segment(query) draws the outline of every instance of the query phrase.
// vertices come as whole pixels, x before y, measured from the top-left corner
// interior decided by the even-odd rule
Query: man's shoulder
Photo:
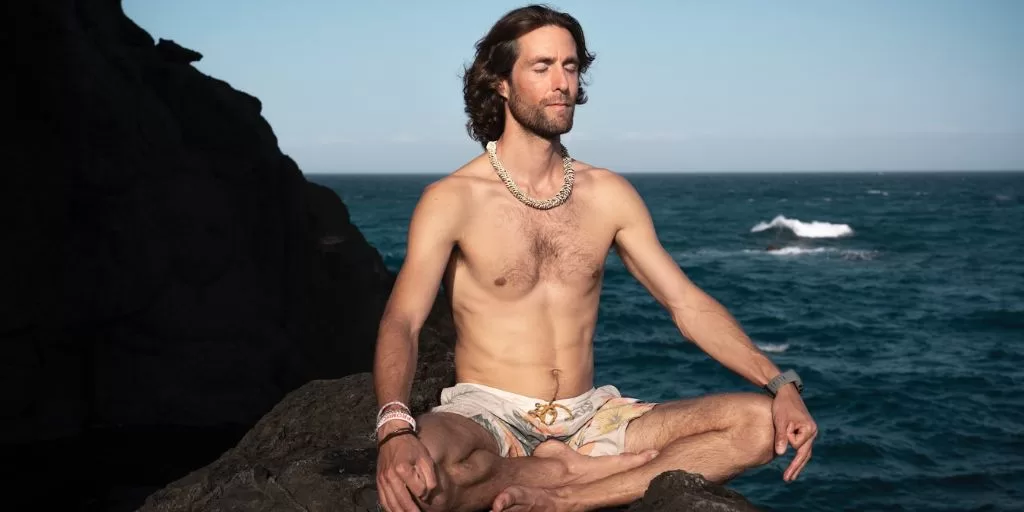
[[[625,193],[630,193],[633,189],[632,183],[621,174],[609,168],[595,166],[584,162],[577,161],[574,166],[574,171],[577,177],[577,181],[581,181],[595,193],[605,197],[609,194],[615,195]]]
[[[481,184],[487,181],[487,175],[481,172],[481,160],[478,156],[461,167],[427,184],[424,188],[422,194],[422,199],[441,200],[447,202],[456,202],[461,203],[473,197],[474,191],[480,188]]]

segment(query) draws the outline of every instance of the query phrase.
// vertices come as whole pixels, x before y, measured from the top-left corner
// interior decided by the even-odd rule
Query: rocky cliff
[[[15,509],[144,510],[354,510],[353,493],[372,481],[375,456],[369,434],[375,412],[369,371],[377,325],[394,277],[351,222],[345,206],[333,192],[306,181],[295,163],[280,152],[273,131],[261,115],[261,101],[193,68],[202,55],[168,40],[156,40],[125,16],[117,0],[57,0],[8,4],[13,31],[4,35],[14,54],[13,75],[15,136],[5,177],[5,270],[1,287],[7,307],[0,310],[3,453]],[[413,406],[418,413],[436,403],[439,389],[453,382],[451,319],[444,301],[438,301],[423,332]],[[672,473],[661,476],[636,510],[748,510],[743,498],[691,475]]]
[[[53,469],[68,463],[93,469],[60,481],[83,500],[99,507],[117,487],[162,484],[216,458],[287,394],[308,381],[370,371],[376,326],[393,279],[377,253],[350,222],[345,206],[332,191],[307,182],[294,162],[280,151],[273,131],[261,115],[261,101],[193,68],[202,55],[165,40],[157,41],[125,16],[117,0],[9,2],[16,82],[14,166],[5,170],[5,241],[4,304],[0,318],[4,355],[0,360],[3,449],[35,470],[20,474],[27,481],[56,478]]]

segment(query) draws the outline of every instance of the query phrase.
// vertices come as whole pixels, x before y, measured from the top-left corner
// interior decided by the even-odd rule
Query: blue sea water
[[[752,339],[782,368],[795,368],[805,380],[805,400],[820,429],[812,460],[797,483],[785,484],[780,477],[793,452],[734,480],[730,486],[767,510],[1024,510],[1024,255],[1024,173],[794,173],[790,174],[628,174],[652,213],[661,241],[690,278],[729,309]],[[613,256],[609,257],[595,342],[598,383],[614,383],[626,394],[657,401],[754,388],[683,340],[666,313]],[[402,263],[408,220],[422,187],[439,176],[309,175],[308,179],[333,188],[349,207],[354,222],[395,271]]]

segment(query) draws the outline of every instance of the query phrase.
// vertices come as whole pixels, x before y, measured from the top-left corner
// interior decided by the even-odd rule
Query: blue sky
[[[577,109],[575,128],[563,141],[578,159],[624,172],[817,171],[1024,169],[1024,0],[701,1],[637,2],[567,0],[548,3],[579,18],[597,60],[590,73],[589,103]],[[280,0],[123,0],[125,12],[155,38],[172,39],[205,55],[196,68],[260,98],[282,149],[306,172],[450,172],[481,151],[465,134],[460,72],[472,58],[473,45],[503,13],[525,3],[500,1],[381,2]]]

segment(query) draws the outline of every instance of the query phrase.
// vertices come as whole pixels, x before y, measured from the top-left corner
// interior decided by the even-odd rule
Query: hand
[[[786,482],[793,482],[810,459],[812,450],[812,444],[817,434],[817,427],[806,408],[796,388],[788,383],[779,390],[773,402],[772,408],[775,431],[775,451],[778,456],[784,454],[788,445],[792,445],[796,451],[796,455],[784,473],[783,478]]]
[[[414,435],[401,435],[386,442],[379,450],[377,469],[377,483],[380,502],[388,512],[419,512],[420,508],[415,501],[422,503],[426,501],[437,485],[433,461],[426,447]],[[387,432],[382,431],[381,436],[386,435]]]

